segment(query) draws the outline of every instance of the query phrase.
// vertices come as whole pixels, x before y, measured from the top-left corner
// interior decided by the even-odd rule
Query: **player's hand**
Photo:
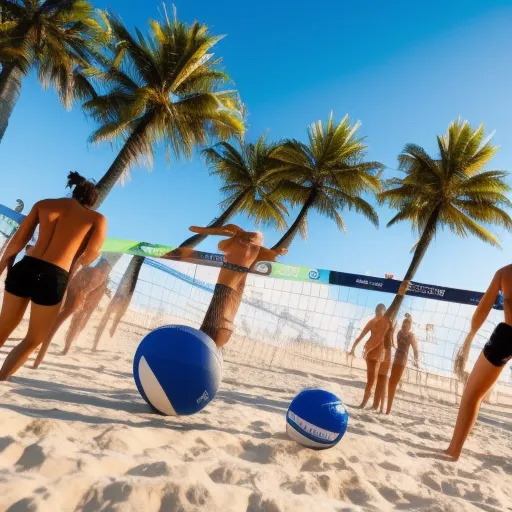
[[[454,363],[454,372],[459,379],[463,380],[464,377],[465,367],[468,359],[472,341],[473,341],[474,335],[473,333],[469,333],[463,345],[459,349],[455,358]]]
[[[406,294],[410,287],[411,281],[409,280],[405,280],[401,282],[397,296],[403,296]]]
[[[278,256],[286,255],[289,252],[287,248],[280,248],[275,251]]]

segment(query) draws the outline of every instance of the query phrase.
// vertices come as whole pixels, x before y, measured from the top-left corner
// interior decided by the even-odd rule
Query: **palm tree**
[[[101,125],[90,138],[94,142],[122,138],[124,143],[116,159],[97,185],[99,193],[98,207],[120,179],[125,178],[134,164],[144,159],[151,162],[155,143],[163,140],[169,155],[190,157],[195,147],[204,145],[212,139],[228,139],[242,134],[244,129],[241,105],[236,91],[221,89],[229,80],[229,75],[219,70],[220,59],[215,59],[211,50],[221,38],[208,33],[207,27],[196,22],[189,26],[166,16],[164,22],[151,21],[150,37],[145,37],[138,31],[135,39],[117,17],[108,16],[113,35],[117,43],[108,59],[104,59],[102,69],[95,78],[108,85],[110,90],[86,103],[85,108]],[[144,258],[133,257],[112,302],[121,316],[131,299]],[[98,329],[96,347],[103,329]],[[105,314],[110,316],[113,308],[109,307]],[[99,325],[107,324],[108,319]]]
[[[351,125],[347,115],[340,123],[335,124],[332,112],[325,127],[320,121],[311,125],[308,130],[309,145],[295,140],[285,141],[275,152],[273,157],[281,163],[280,178],[280,189],[284,197],[294,206],[300,205],[301,209],[296,219],[274,248],[288,248],[297,233],[306,229],[308,213],[312,210],[334,220],[339,228],[344,231],[345,227],[340,211],[345,208],[354,209],[369,219],[374,225],[378,226],[378,217],[373,207],[361,197],[364,193],[380,191],[380,172],[383,168],[381,163],[364,161],[366,146],[361,138],[356,136],[359,124]]]
[[[109,41],[110,33],[102,12],[95,10],[91,3],[85,0],[0,0],[2,15],[0,19],[0,62],[2,66],[0,74],[0,142],[5,132],[9,120],[20,94],[23,77],[33,68],[37,69],[39,80],[44,88],[53,85],[59,94],[63,105],[69,109],[75,100],[85,100],[94,96],[94,91],[82,70],[90,65],[101,46]]]
[[[377,196],[381,205],[385,203],[399,212],[388,222],[388,227],[402,221],[409,221],[413,229],[419,236],[410,265],[404,277],[405,282],[412,280],[430,244],[440,229],[447,227],[456,235],[466,238],[470,233],[483,241],[499,247],[499,240],[481,224],[500,225],[509,230],[512,226],[512,219],[501,207],[510,207],[511,203],[504,194],[511,189],[505,182],[508,172],[496,170],[482,171],[485,166],[497,152],[498,148],[490,143],[490,137],[484,140],[484,126],[480,125],[477,129],[473,130],[467,121],[458,120],[451,123],[446,135],[437,137],[439,154],[435,157],[430,157],[423,148],[414,144],[407,144],[398,158],[399,168],[405,177],[389,179],[385,184],[385,190]],[[400,293],[394,299],[386,314],[394,321],[404,297]]]
[[[211,174],[218,176],[223,180],[224,184],[221,190],[227,197],[220,205],[222,213],[208,225],[215,228],[224,225],[237,213],[244,212],[257,224],[270,225],[280,230],[286,229],[286,221],[284,216],[287,212],[286,208],[275,195],[276,184],[275,161],[271,158],[278,145],[267,142],[265,136],[261,136],[256,143],[247,143],[240,139],[237,147],[227,142],[219,142],[213,147],[203,151]],[[111,330],[112,336],[132,297],[145,257],[134,256],[125,272],[115,295],[98,328],[94,347],[97,345],[112,313],[116,314]],[[205,239],[207,235],[194,235],[183,242],[179,248],[194,248]]]
[[[220,191],[228,197],[219,205],[222,211],[221,215],[213,220],[208,226],[219,227],[225,225],[236,213],[243,212],[258,225],[274,226],[277,230],[284,230],[287,226],[284,215],[288,213],[286,208],[280,198],[283,194],[278,198],[275,190],[279,179],[276,173],[276,161],[271,157],[279,145],[267,142],[266,138],[263,134],[255,143],[246,143],[240,138],[238,148],[227,142],[221,142],[203,151],[211,175],[220,177],[224,183]],[[208,236],[199,234],[189,238],[182,243],[180,247],[194,248]]]
[[[203,145],[216,138],[227,139],[243,132],[244,128],[237,91],[220,89],[231,80],[227,74],[219,70],[220,59],[215,59],[212,49],[221,38],[208,33],[207,27],[196,22],[189,26],[174,19],[165,18],[163,22],[151,21],[150,36],[146,37],[138,31],[135,38],[117,17],[110,15],[109,20],[114,38],[118,42],[108,59],[103,60],[103,69],[95,76],[101,83],[108,84],[108,90],[85,104],[85,109],[101,125],[91,136],[91,142],[112,141],[121,138],[124,143],[115,160],[96,186],[99,192],[98,208],[120,178],[126,178],[131,167],[136,163],[145,160],[151,163],[155,144],[163,140],[168,154],[191,157],[194,148]]]

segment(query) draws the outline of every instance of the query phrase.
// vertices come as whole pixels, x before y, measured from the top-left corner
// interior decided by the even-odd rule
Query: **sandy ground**
[[[391,418],[354,408],[361,400],[363,384],[360,373],[344,368],[308,368],[306,361],[298,370],[241,363],[234,352],[227,353],[222,385],[214,401],[202,412],[189,418],[166,418],[152,414],[135,389],[131,371],[132,358],[140,333],[127,333],[125,327],[101,352],[90,354],[87,338],[66,358],[58,356],[59,342],[51,348],[45,364],[37,371],[25,367],[9,382],[0,385],[0,511],[94,512],[99,511],[189,512],[196,511],[290,512],[375,510],[456,511],[512,511],[512,408],[487,405],[459,463],[443,462],[436,451],[447,445],[456,413],[455,407],[409,393],[400,393]],[[331,390],[343,399],[350,413],[348,433],[336,448],[320,452],[306,449],[288,439],[285,433],[285,414],[292,396],[305,387],[320,387]],[[0,363],[15,342],[11,340],[0,352]]]

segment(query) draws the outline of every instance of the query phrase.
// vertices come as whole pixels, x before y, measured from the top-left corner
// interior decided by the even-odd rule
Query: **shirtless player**
[[[218,245],[219,250],[225,253],[225,259],[215,287],[212,299],[200,329],[211,337],[219,348],[223,347],[229,340],[233,332],[234,322],[242,297],[248,273],[251,267],[258,261],[273,261],[279,256],[287,253],[287,249],[271,250],[263,247],[263,235],[258,232],[248,232],[235,225],[230,224],[219,228],[201,227],[190,227],[192,232],[210,235],[217,235],[230,237],[229,239],[221,241]]]
[[[370,397],[384,352],[384,338],[386,334],[391,326],[390,320],[385,316],[386,308],[384,304],[379,304],[376,308],[375,313],[375,317],[369,321],[355,341],[349,354],[353,356],[355,353],[355,348],[366,335],[370,332],[371,334],[369,339],[366,343],[364,348],[363,355],[366,361],[367,369],[367,382],[364,395],[363,400],[360,406],[361,408],[365,407]]]
[[[483,399],[498,379],[504,367],[512,357],[512,310],[511,306],[512,292],[512,264],[499,270],[495,275],[491,283],[482,298],[472,318],[471,329],[457,356],[455,363],[455,371],[461,377],[468,358],[470,348],[474,337],[485,321],[495,302],[500,290],[503,294],[504,300],[504,323],[499,324],[484,347],[471,372],[464,390],[456,423],[451,442],[445,453],[455,460],[459,458],[464,444],[477,418],[480,406]]]
[[[22,366],[36,347],[47,340],[59,313],[70,275],[81,265],[89,265],[97,258],[105,238],[107,226],[106,219],[98,213],[90,210],[97,200],[97,192],[94,184],[86,180],[77,173],[70,173],[68,177],[68,187],[73,188],[72,198],[42,200],[36,203],[15,234],[10,241],[0,261],[0,275],[7,268],[8,273],[5,283],[5,291],[0,317],[0,347],[3,346],[8,337],[21,321],[30,302],[31,310],[27,335],[8,355],[0,371],[0,380],[5,380]],[[26,247],[39,224],[39,233],[37,241],[30,253],[14,266],[15,257]]]

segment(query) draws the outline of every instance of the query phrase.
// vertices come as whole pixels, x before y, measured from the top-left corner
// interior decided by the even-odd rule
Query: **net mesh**
[[[347,352],[355,339],[372,316],[378,303],[390,304],[393,295],[385,293],[319,283],[297,282],[252,275],[248,276],[242,304],[236,318],[234,335],[225,350],[239,361],[262,364],[297,367],[305,360],[320,365],[349,365],[355,373],[365,369],[364,361],[359,358],[348,358]],[[198,328],[210,302],[219,271],[215,268],[180,262],[163,262],[147,259],[142,268],[133,298],[121,324],[142,336],[153,328],[166,324],[183,324]],[[406,296],[397,319],[399,323],[408,312],[411,316],[420,354],[420,369],[413,368],[411,356],[401,385],[415,384],[420,386],[420,391],[429,394],[435,393],[437,398],[455,400],[462,390],[462,385],[452,374],[455,353],[469,330],[474,306]],[[493,309],[476,337],[472,346],[469,361],[470,368],[497,324],[501,321],[503,313]],[[510,364],[502,373],[493,394],[494,400],[500,403],[512,404],[512,370]],[[79,343],[85,347],[92,345],[96,327],[109,299],[105,298],[90,319],[88,328],[83,330]],[[110,274],[109,289],[113,295],[130,260],[130,256],[122,256]],[[17,225],[4,216],[0,216],[0,254],[7,239],[15,233]],[[100,343],[107,346],[109,332],[106,328]]]
[[[296,282],[252,275],[248,277],[241,307],[236,317],[234,335],[224,350],[238,361],[295,368],[305,360],[321,367],[327,365],[349,365],[354,372],[364,371],[365,363],[361,358],[348,357],[347,352],[355,339],[374,314],[377,303],[389,304],[394,296],[390,294],[317,283]],[[219,269],[180,262],[162,262],[147,260],[142,268],[132,301],[121,323],[140,330],[141,335],[156,327],[167,324],[183,324],[198,328],[208,307],[218,275]],[[420,298],[406,297],[398,316],[399,323],[408,312],[411,316],[420,354],[420,369],[413,367],[411,353],[402,385],[412,384],[420,385],[424,393],[453,402],[462,391],[462,385],[453,375],[453,364],[455,353],[469,331],[471,318],[475,308],[471,306]],[[501,320],[503,313],[493,309],[474,341],[469,360],[469,368],[473,364],[495,327]],[[512,403],[512,374],[510,365],[503,371],[492,399],[501,403]],[[129,257],[123,257],[113,269],[109,288],[114,292],[129,261]],[[108,345],[109,334],[106,329],[100,343]]]

